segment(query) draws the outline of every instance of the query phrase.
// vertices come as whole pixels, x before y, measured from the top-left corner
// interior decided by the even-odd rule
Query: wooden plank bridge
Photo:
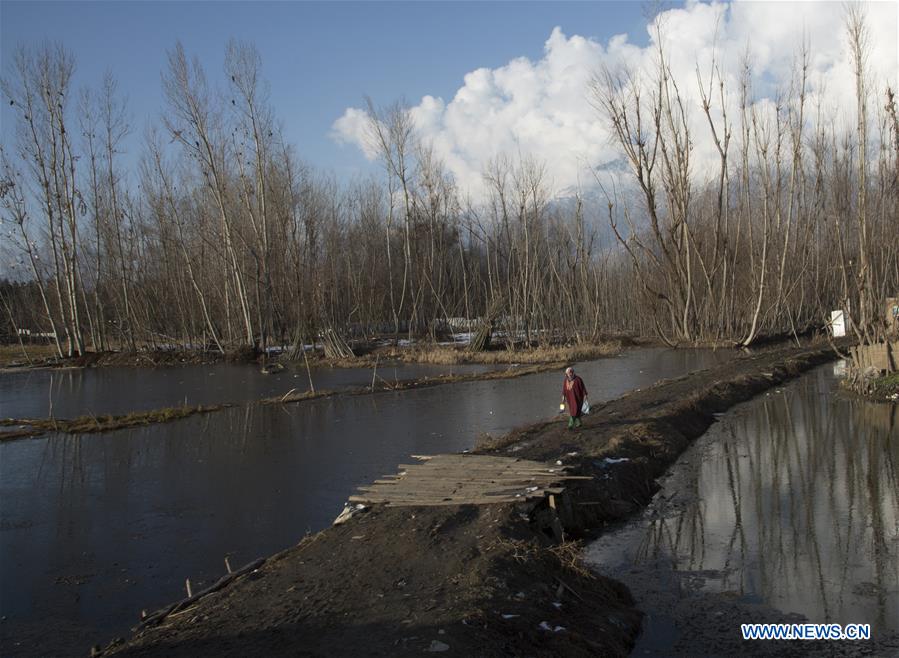
[[[432,506],[521,502],[562,494],[564,481],[593,478],[586,476],[577,476],[566,473],[566,467],[515,458],[464,454],[444,454],[433,456],[412,456],[420,461],[415,464],[400,464],[400,473],[377,480],[371,485],[359,487],[360,493],[349,498],[350,503],[381,504],[392,506]]]

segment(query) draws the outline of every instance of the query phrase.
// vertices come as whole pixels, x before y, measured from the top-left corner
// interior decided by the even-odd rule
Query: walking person
[[[572,367],[568,367],[565,372],[565,377],[562,389],[562,399],[566,406],[569,417],[568,424],[568,429],[572,429],[581,426],[582,407],[587,397],[587,391],[582,378],[576,375]]]

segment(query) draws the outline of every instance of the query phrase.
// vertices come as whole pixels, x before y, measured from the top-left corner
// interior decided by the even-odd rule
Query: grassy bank
[[[897,372],[874,379],[871,383],[871,390],[870,397],[877,400],[891,401],[895,401],[899,400],[899,372]]]
[[[142,412],[133,412],[121,415],[85,415],[71,419],[55,418],[41,419],[0,419],[0,426],[15,427],[11,430],[0,431],[0,441],[5,441],[36,436],[47,433],[88,434],[174,421],[198,414],[208,413],[236,406],[225,402],[225,404],[170,407]]]

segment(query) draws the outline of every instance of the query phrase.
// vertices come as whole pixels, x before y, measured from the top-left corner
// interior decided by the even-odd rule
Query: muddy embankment
[[[121,655],[271,654],[352,655],[399,655],[446,651],[459,655],[627,655],[640,628],[641,616],[625,586],[584,569],[578,541],[630,515],[648,503],[657,486],[655,481],[688,445],[711,425],[716,413],[833,358],[831,348],[778,348],[655,385],[598,406],[579,431],[567,431],[561,422],[548,422],[517,431],[477,451],[561,463],[594,478],[569,487],[553,510],[545,499],[538,503],[427,507],[374,507],[340,525],[311,536],[236,577],[224,579],[214,590],[149,616],[129,640],[114,640],[101,653]]]

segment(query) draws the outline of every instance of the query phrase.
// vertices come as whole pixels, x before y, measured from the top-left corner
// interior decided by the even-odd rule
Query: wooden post
[[[224,560],[227,572],[229,574],[233,573],[229,560],[228,556],[225,556]]]
[[[192,591],[191,584],[189,578],[185,581],[186,590],[189,599],[192,597]]]
[[[315,393],[315,389],[312,378],[311,373],[311,369],[310,369],[305,349],[305,345],[301,345],[303,352],[304,361],[307,369],[307,374],[309,381],[310,388],[312,393]]]

